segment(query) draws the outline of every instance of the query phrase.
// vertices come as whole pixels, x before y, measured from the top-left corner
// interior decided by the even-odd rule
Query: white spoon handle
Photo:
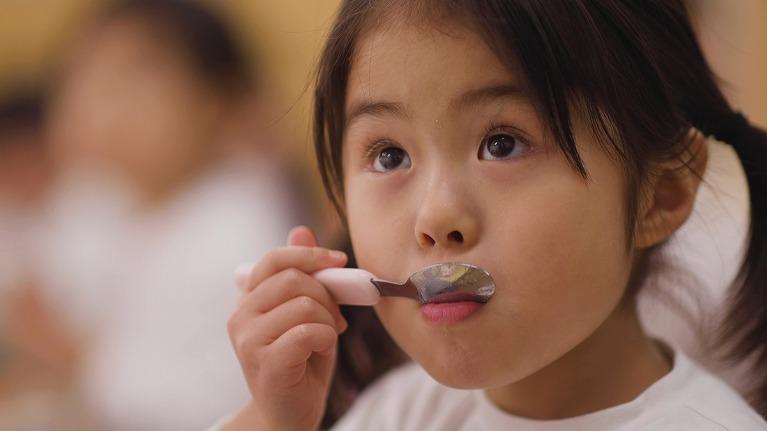
[[[380,298],[380,294],[377,288],[369,281],[374,278],[372,274],[364,270],[351,268],[328,268],[314,273],[312,276],[326,287],[336,302],[343,305],[350,305],[371,306],[376,304]],[[243,290],[247,287],[248,279],[253,268],[253,264],[243,264],[235,270],[236,283],[239,288]]]
[[[328,268],[314,273],[312,276],[326,287],[338,304],[347,305],[352,305],[371,306],[376,304],[380,298],[380,294],[374,285],[369,281],[375,277],[370,273],[361,269],[347,268]]]

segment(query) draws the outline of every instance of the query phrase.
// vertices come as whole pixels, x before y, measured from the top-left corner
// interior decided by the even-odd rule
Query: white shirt
[[[250,395],[226,331],[226,323],[240,295],[234,284],[233,269],[244,262],[254,262],[270,249],[283,244],[296,216],[277,167],[236,161],[214,167],[162,205],[147,212],[138,209],[130,189],[111,182],[110,177],[74,177],[60,185],[54,194],[44,235],[47,240],[40,270],[48,297],[88,341],[82,380],[83,400],[101,429],[170,431],[200,429],[245,403]]]
[[[419,365],[412,363],[393,370],[364,392],[350,410],[334,427],[332,431],[486,431],[509,430],[542,431],[637,431],[641,430],[664,431],[752,431],[767,430],[767,423],[747,405],[737,393],[717,378],[697,366],[681,352],[675,350],[673,369],[630,402],[599,411],[572,418],[555,420],[534,420],[509,414],[495,406],[481,390],[459,390],[446,387],[432,379]]]

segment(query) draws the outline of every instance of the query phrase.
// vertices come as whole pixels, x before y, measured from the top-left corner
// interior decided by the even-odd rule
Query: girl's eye
[[[526,145],[519,139],[507,134],[496,134],[490,136],[484,140],[480,148],[479,158],[485,160],[505,160],[520,155],[526,151]]]
[[[396,147],[388,147],[379,152],[373,163],[373,170],[380,172],[385,172],[401,168],[409,168],[411,165],[411,161],[408,154],[403,149]]]

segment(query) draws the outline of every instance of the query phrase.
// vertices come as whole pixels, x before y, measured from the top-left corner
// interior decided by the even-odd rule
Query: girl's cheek
[[[382,278],[398,279],[409,274],[399,273],[406,270],[404,263],[411,255],[414,242],[413,238],[412,211],[411,198],[405,190],[389,181],[372,180],[362,175],[356,178],[350,176],[346,191],[346,204],[349,232],[358,265]]]

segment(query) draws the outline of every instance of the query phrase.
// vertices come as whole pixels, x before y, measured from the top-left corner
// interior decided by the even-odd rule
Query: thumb
[[[311,229],[306,226],[299,226],[292,228],[288,235],[287,244],[290,246],[301,246],[316,247],[318,244],[316,237]]]

